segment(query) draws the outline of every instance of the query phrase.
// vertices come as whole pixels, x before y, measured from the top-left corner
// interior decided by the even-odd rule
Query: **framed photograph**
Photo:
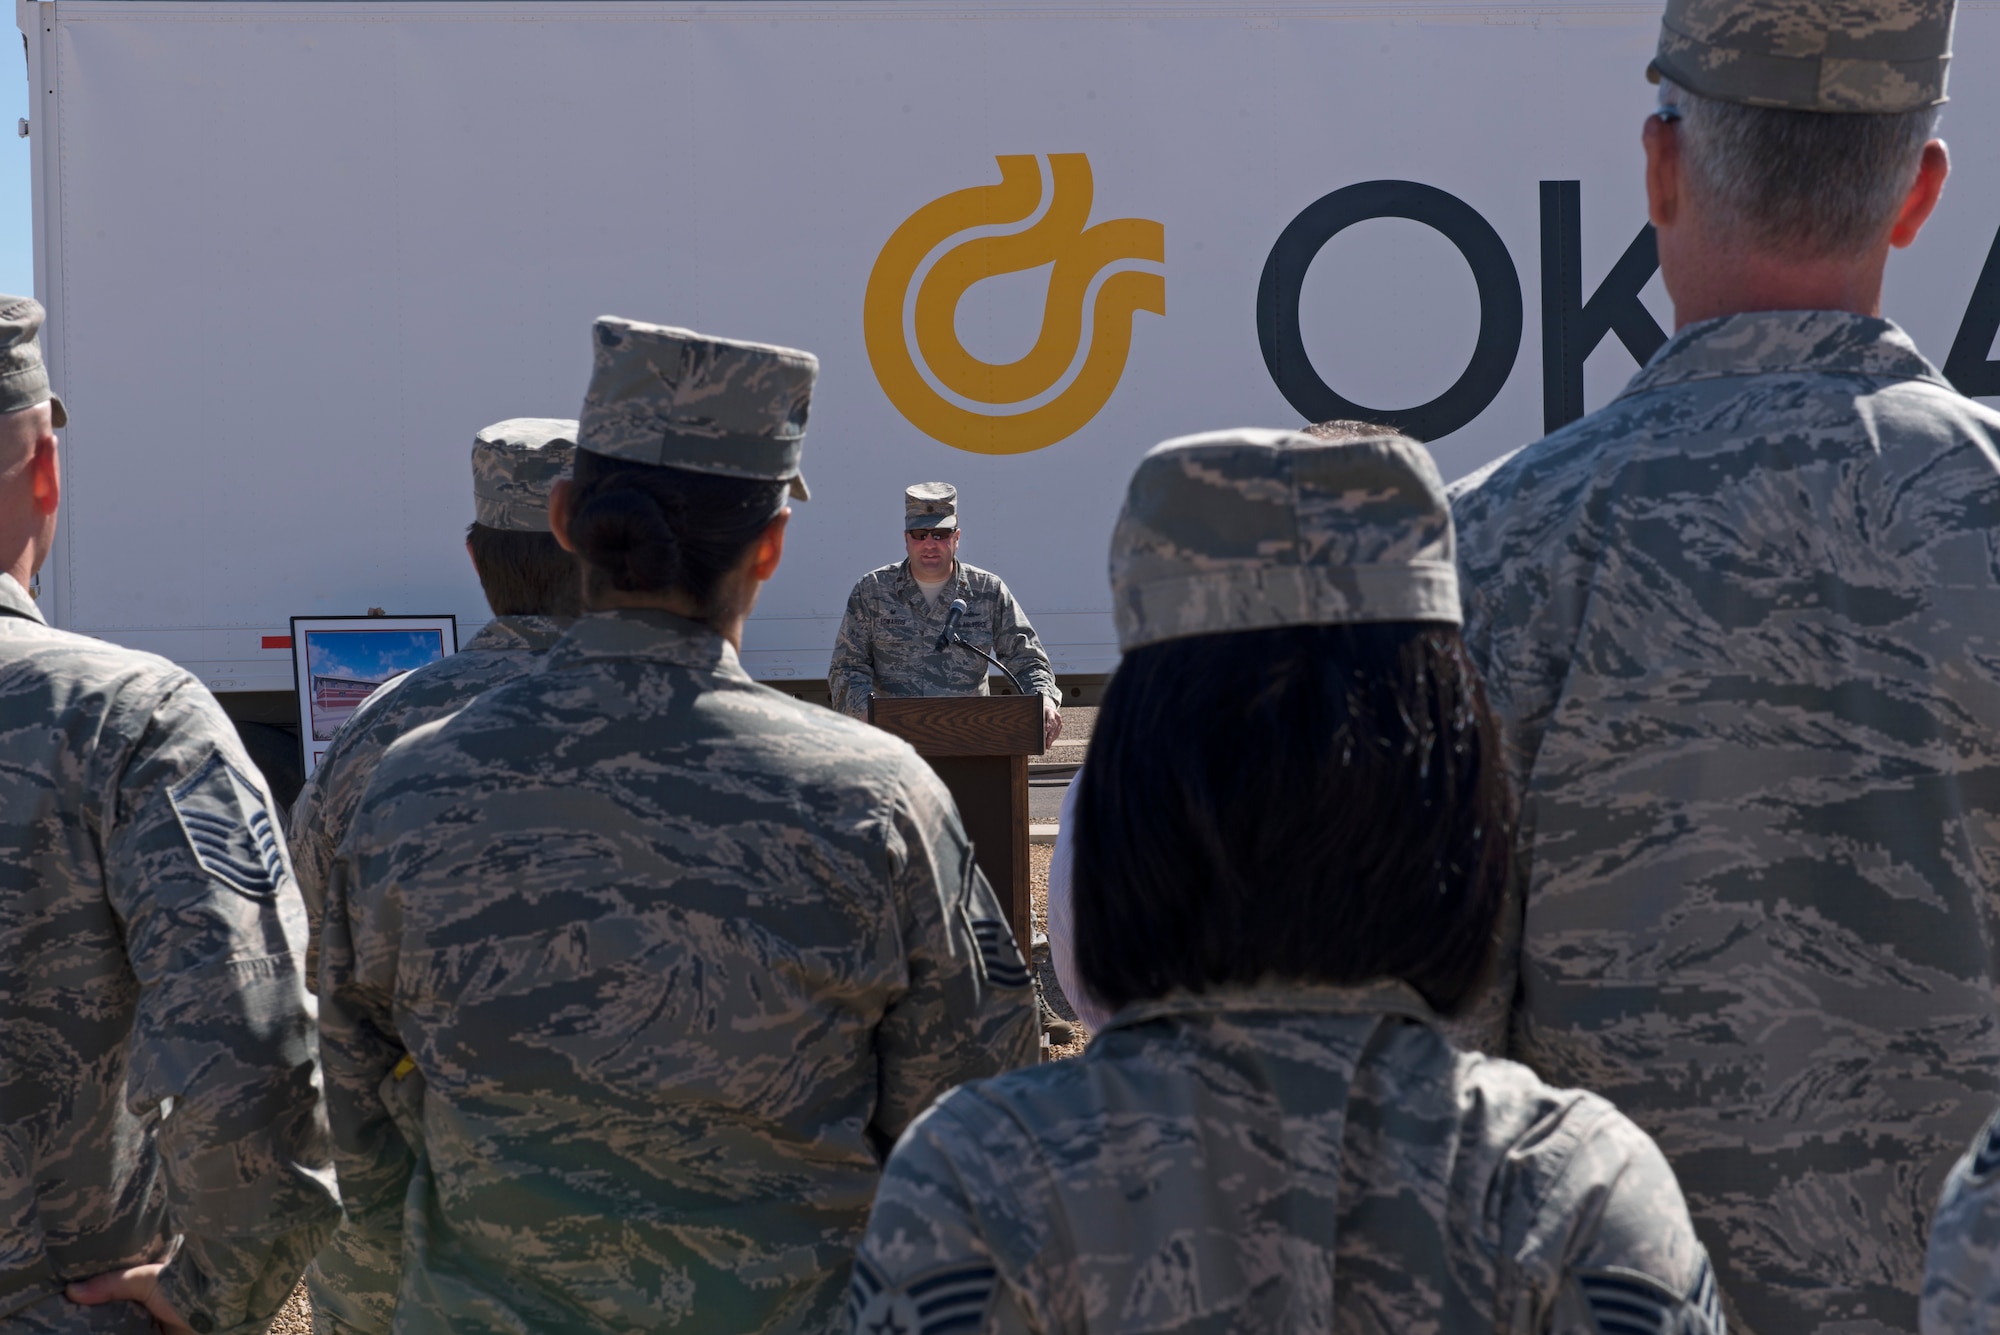
[[[371,694],[391,679],[457,652],[456,616],[371,616],[293,617],[291,639],[305,773],[310,778],[338,729]]]

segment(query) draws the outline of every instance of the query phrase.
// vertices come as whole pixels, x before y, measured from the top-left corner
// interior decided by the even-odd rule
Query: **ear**
[[[36,512],[46,517],[56,514],[60,504],[61,484],[57,437],[52,432],[44,431],[36,441],[30,464],[32,493]]]
[[[1925,144],[1918,172],[1890,233],[1891,247],[1904,248],[1912,244],[1936,207],[1949,172],[1948,149],[1942,140],[1934,139]]]
[[[752,580],[759,582],[767,581],[774,575],[782,560],[785,534],[792,511],[786,506],[774,517],[752,545],[747,572]]]
[[[567,532],[572,512],[573,489],[571,479],[559,479],[553,485],[549,501],[549,514],[552,534],[560,547],[567,552],[575,553],[576,549]]]
[[[1645,175],[1649,219],[1656,229],[1670,227],[1677,221],[1682,207],[1684,184],[1677,125],[1655,114],[1647,116],[1642,131],[1642,143],[1646,160]]]

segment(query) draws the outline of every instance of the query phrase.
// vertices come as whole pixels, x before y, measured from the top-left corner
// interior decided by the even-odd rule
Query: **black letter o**
[[[1463,200],[1435,187],[1409,181],[1379,180],[1350,185],[1321,197],[1298,214],[1284,229],[1266,260],[1258,292],[1257,321],[1261,350],[1272,378],[1289,403],[1310,422],[1350,417],[1388,425],[1424,442],[1436,441],[1477,418],[1504,387],[1519,349],[1523,320],[1522,297],[1517,273],[1504,243],[1486,220]],[[1479,295],[1481,315],[1477,344],[1466,368],[1452,387],[1428,403],[1395,411],[1367,408],[1343,398],[1322,380],[1304,349],[1298,312],[1303,281],[1311,262],[1330,239],[1348,226],[1374,217],[1402,217],[1430,226],[1453,243],[1471,266]]]

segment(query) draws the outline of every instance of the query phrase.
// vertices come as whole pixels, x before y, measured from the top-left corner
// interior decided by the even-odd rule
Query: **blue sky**
[[[33,294],[34,288],[29,144],[15,133],[18,119],[26,115],[29,101],[25,59],[18,40],[4,46],[5,54],[0,56],[0,294]]]
[[[435,660],[441,653],[440,635],[435,631],[375,630],[339,631],[308,631],[307,635],[308,671],[315,675],[329,675],[376,681]]]

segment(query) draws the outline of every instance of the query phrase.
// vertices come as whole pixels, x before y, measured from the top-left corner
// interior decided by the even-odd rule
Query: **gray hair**
[[[1831,113],[1749,106],[1707,98],[1662,79],[1660,104],[1678,111],[1680,141],[1691,192],[1716,216],[1716,221],[1756,247],[1808,259],[1856,255],[1877,244],[1893,222],[1918,173],[1923,148],[1937,126],[1938,107],[1891,114]]]

